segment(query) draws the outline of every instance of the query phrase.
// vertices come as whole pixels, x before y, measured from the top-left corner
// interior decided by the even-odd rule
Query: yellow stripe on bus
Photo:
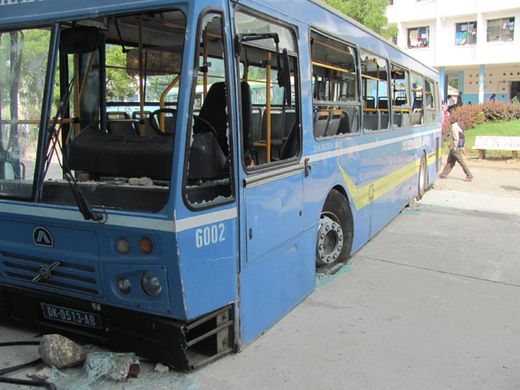
[[[356,209],[359,210],[385,194],[412,177],[418,173],[420,168],[420,158],[411,163],[384,177],[377,180],[376,181],[361,188],[358,188],[339,164],[338,165],[355,205]],[[427,162],[430,164],[435,163],[436,159],[436,151],[428,155]]]

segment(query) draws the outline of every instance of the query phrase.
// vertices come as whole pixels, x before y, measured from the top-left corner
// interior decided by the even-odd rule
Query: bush
[[[486,120],[491,122],[496,121],[508,121],[512,119],[517,119],[517,116],[520,112],[516,106],[512,104],[508,105],[500,101],[496,102],[488,101],[482,105],[482,111],[486,118]]]
[[[512,104],[507,105],[506,103],[499,101],[495,102],[487,101],[482,105],[464,105],[454,108],[448,117],[443,117],[443,140],[448,140],[450,135],[451,124],[457,122],[463,130],[469,130],[485,122],[508,121],[514,119],[520,119],[520,108]]]
[[[464,130],[472,129],[478,125],[484,123],[486,119],[485,115],[482,111],[482,105],[462,105],[453,110],[450,117],[450,122],[453,123],[458,122],[460,127]]]

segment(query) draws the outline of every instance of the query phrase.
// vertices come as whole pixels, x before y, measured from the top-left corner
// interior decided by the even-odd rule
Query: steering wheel
[[[196,133],[204,133],[209,132],[213,133],[213,134],[218,141],[218,137],[216,129],[206,120],[202,118],[199,116],[194,116],[196,122],[198,121],[204,125],[203,131],[199,131]]]
[[[162,136],[170,136],[173,134],[171,133],[163,132],[158,125],[158,121],[154,118],[157,116],[162,113],[168,113],[172,114],[172,115],[175,119],[177,115],[177,110],[175,109],[167,108],[163,108],[155,111],[151,113],[149,118],[152,129],[158,134]]]

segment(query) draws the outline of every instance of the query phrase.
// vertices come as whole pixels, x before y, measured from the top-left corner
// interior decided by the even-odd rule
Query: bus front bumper
[[[177,370],[188,371],[199,367],[235,350],[234,323],[234,312],[232,304],[188,322],[110,306],[10,285],[0,284],[0,319],[34,326],[47,332],[58,333],[71,338],[77,337],[107,346],[118,351],[132,352],[141,357],[170,366]]]

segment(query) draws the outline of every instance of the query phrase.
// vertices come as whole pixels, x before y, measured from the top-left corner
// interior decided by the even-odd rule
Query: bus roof
[[[131,11],[135,9],[141,9],[145,6],[151,8],[165,6],[171,6],[171,1],[163,0],[126,0],[123,2],[120,0],[90,0],[86,2],[79,3],[75,0],[34,0],[30,1],[24,0],[0,0],[0,27],[23,25],[21,24],[33,24],[44,21],[73,19],[77,17],[83,18],[88,17],[94,17],[99,14],[111,12],[119,12],[123,9],[126,11]]]

